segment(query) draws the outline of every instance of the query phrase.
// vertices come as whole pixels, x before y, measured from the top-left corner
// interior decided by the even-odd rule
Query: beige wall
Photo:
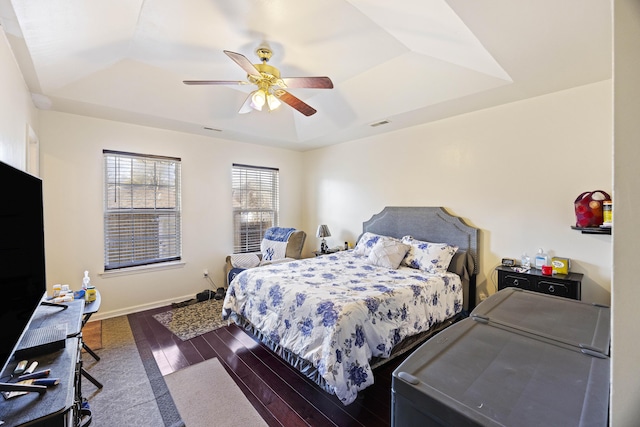
[[[611,81],[598,83],[452,118],[429,124],[305,153],[306,196],[304,217],[306,229],[314,229],[319,223],[328,224],[332,234],[327,243],[331,246],[355,241],[363,222],[386,206],[442,206],[481,229],[481,265],[479,281],[482,297],[495,291],[494,268],[503,257],[519,257],[525,251],[531,255],[540,247],[552,254],[571,258],[573,271],[585,274],[582,290],[582,300],[609,304],[611,287],[611,236],[584,235],[569,228],[576,223],[572,203],[582,191],[600,189],[610,192],[612,187],[611,154],[612,150]],[[311,237],[306,249],[311,250],[318,246],[318,239]]]
[[[29,92],[14,57],[5,34],[0,26],[0,160],[22,170],[26,170],[27,143],[29,127],[37,131],[37,111],[34,106]]]
[[[80,286],[84,270],[88,270],[93,284],[99,289],[104,298],[99,317],[108,317],[195,297],[196,293],[211,287],[203,277],[203,269],[207,268],[218,287],[224,285],[223,272],[224,259],[233,249],[231,198],[231,168],[232,162],[280,168],[281,194],[281,224],[301,228],[301,153],[210,138],[49,111],[41,113],[41,171],[44,182],[44,191],[47,279],[49,288],[56,283],[68,283],[73,289]],[[153,269],[133,274],[103,275],[103,178],[102,149],[177,157],[182,158],[183,266],[171,269]]]
[[[502,256],[519,256],[522,251],[533,252],[538,246],[574,259],[575,269],[586,274],[582,299],[607,301],[610,290],[613,316],[611,426],[634,426],[640,418],[640,366],[637,362],[640,344],[634,325],[640,293],[635,278],[635,255],[638,251],[637,203],[640,122],[637,118],[639,91],[636,66],[640,61],[640,13],[636,0],[615,0],[615,168],[611,169],[611,83],[604,82],[410,129],[302,154],[91,119],[41,111],[47,131],[38,130],[38,116],[2,31],[0,38],[0,160],[24,169],[28,124],[40,134],[44,151],[46,235],[49,285],[61,281],[77,286],[85,269],[90,269],[92,280],[106,296],[102,317],[156,305],[206,288],[200,269],[207,267],[218,284],[222,279],[222,258],[230,249],[229,212],[215,201],[228,197],[230,163],[268,164],[281,168],[283,220],[309,232],[306,253],[320,245],[312,234],[320,221],[331,226],[330,246],[356,239],[362,222],[386,205],[442,205],[481,229],[482,259],[481,284],[490,290],[492,283],[491,271]],[[159,271],[104,279],[97,274],[102,270],[101,175],[101,148],[148,152],[180,156],[186,163],[184,181],[197,186],[185,186],[185,215],[191,219],[185,229],[185,266],[177,270]],[[615,236],[586,236],[567,229],[573,220],[571,202],[583,189],[610,189],[615,178]],[[423,166],[433,159],[445,162],[428,168]],[[611,263],[611,246],[616,261]]]
[[[635,269],[637,261],[636,256],[640,251],[640,230],[638,223],[640,176],[638,170],[640,162],[640,121],[638,117],[640,109],[640,82],[638,78],[640,59],[640,3],[636,0],[615,0],[614,5],[614,78],[615,86],[614,159],[614,199],[615,219],[613,257],[614,255],[613,275],[614,283],[612,297],[613,320],[612,325],[612,367],[611,426],[635,426],[640,424],[640,366],[638,362],[640,351],[640,338],[635,321],[638,316],[638,305],[640,301],[640,287]]]

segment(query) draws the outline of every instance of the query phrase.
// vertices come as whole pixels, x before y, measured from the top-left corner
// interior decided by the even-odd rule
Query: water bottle
[[[539,248],[537,255],[536,253],[535,262],[535,268],[538,269],[542,269],[542,266],[547,265],[548,265],[549,261],[549,259],[548,255],[544,252],[542,248]]]
[[[531,265],[530,261],[530,257],[525,253],[523,253],[521,259],[521,267],[526,269],[530,269]]]

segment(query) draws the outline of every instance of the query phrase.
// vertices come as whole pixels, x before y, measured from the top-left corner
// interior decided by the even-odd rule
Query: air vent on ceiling
[[[384,120],[370,124],[371,127],[377,127],[383,125],[389,124],[391,122],[388,120]]]
[[[218,132],[223,132],[221,131],[223,130],[219,129],[208,127],[206,127],[206,126],[202,128],[205,130],[206,130]]]

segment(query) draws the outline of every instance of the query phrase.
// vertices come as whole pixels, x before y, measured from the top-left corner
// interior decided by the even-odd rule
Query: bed
[[[475,304],[475,278],[478,267],[478,230],[439,207],[387,207],[363,224],[362,232],[355,249],[256,269],[244,270],[230,284],[223,303],[223,318],[233,321],[263,342],[280,356],[346,405],[354,402],[359,391],[374,383],[373,368],[411,349],[437,331],[453,323],[465,310],[470,311]],[[444,259],[446,265],[435,262],[426,268],[417,261],[425,261],[416,255],[425,242],[430,242],[451,255],[450,262]],[[401,255],[405,265],[395,265]]]

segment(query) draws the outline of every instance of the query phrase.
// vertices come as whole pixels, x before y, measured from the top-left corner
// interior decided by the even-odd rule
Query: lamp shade
[[[263,106],[264,105],[266,100],[266,96],[265,91],[264,93],[262,89],[257,89],[259,90],[254,91],[251,97],[252,100],[251,107],[259,111],[261,111]]]
[[[321,238],[323,238],[331,236],[331,234],[327,225],[322,224],[318,226],[317,233],[316,237]]]
[[[269,110],[274,110],[279,107],[281,103],[273,94],[269,93],[268,92],[266,99]]]

